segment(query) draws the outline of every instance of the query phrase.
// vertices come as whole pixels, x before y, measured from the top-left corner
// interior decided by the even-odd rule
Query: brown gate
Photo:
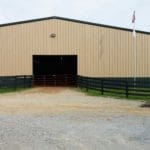
[[[33,85],[36,86],[75,86],[76,84],[76,76],[74,75],[69,74],[66,74],[62,75],[35,75],[33,78]]]

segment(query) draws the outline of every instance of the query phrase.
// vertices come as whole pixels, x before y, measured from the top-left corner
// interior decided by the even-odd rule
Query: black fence
[[[68,85],[71,84],[78,85],[79,87],[83,87],[87,89],[91,89],[99,91],[102,95],[106,93],[111,93],[123,95],[127,97],[132,96],[145,96],[149,98],[150,98],[150,78],[136,78],[136,80],[133,78],[94,78],[78,76],[77,80],[77,84],[76,82],[76,78],[70,77],[64,78],[66,79],[61,80],[62,84]],[[0,88],[21,88],[32,87],[32,86],[40,83],[41,85],[41,79],[38,78],[35,79],[33,76],[14,76],[10,77],[0,77]],[[48,77],[48,83],[47,81],[47,77],[45,81],[49,84],[50,86],[52,81],[56,81],[54,80],[50,81]],[[42,84],[45,83],[42,78],[42,83]],[[57,83],[55,82],[51,85],[55,85]],[[61,82],[58,80],[57,78],[57,82]],[[38,79],[38,83],[36,80]]]
[[[150,78],[135,78],[137,79],[131,78],[95,78],[83,77],[79,76],[78,79],[78,85],[79,87],[83,87],[87,89],[87,90],[90,89],[96,90],[101,92],[102,95],[106,93],[111,93],[123,95],[127,97],[127,99],[130,95],[133,96],[143,96],[150,97]]]
[[[32,76],[12,76],[10,77],[0,77],[0,88],[22,88],[31,87],[32,85]]]

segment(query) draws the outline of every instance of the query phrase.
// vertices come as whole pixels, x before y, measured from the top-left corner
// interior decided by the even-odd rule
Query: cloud
[[[133,10],[136,10],[136,25],[137,29],[143,30],[150,31],[150,22],[148,18],[147,20],[147,15],[150,14],[150,10],[149,8],[150,4],[149,0],[115,0],[12,0],[14,1],[6,0],[0,0],[0,23],[10,22],[30,19],[51,16],[59,16],[66,17],[83,20],[94,22],[111,25],[124,27],[131,28],[132,26],[131,21]]]

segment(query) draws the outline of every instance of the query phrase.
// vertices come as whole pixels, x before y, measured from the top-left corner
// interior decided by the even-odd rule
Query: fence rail
[[[106,78],[108,79],[103,78],[95,79],[87,77],[78,77],[78,85],[79,87],[83,87],[87,89],[87,90],[90,89],[96,90],[101,92],[102,95],[106,93],[111,93],[124,95],[128,98],[130,95],[133,96],[146,96],[150,97],[150,82],[146,81],[146,82],[140,80],[139,82],[137,79],[136,83],[134,80],[122,80],[112,79]]]
[[[0,88],[14,88],[27,87],[31,87],[32,85],[32,76],[12,76],[8,77],[0,77]]]

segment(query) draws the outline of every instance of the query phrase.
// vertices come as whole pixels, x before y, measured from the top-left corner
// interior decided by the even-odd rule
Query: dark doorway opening
[[[34,86],[72,86],[76,85],[77,73],[77,56],[75,55],[49,55],[34,55],[33,58],[33,75],[34,77],[33,82]]]

